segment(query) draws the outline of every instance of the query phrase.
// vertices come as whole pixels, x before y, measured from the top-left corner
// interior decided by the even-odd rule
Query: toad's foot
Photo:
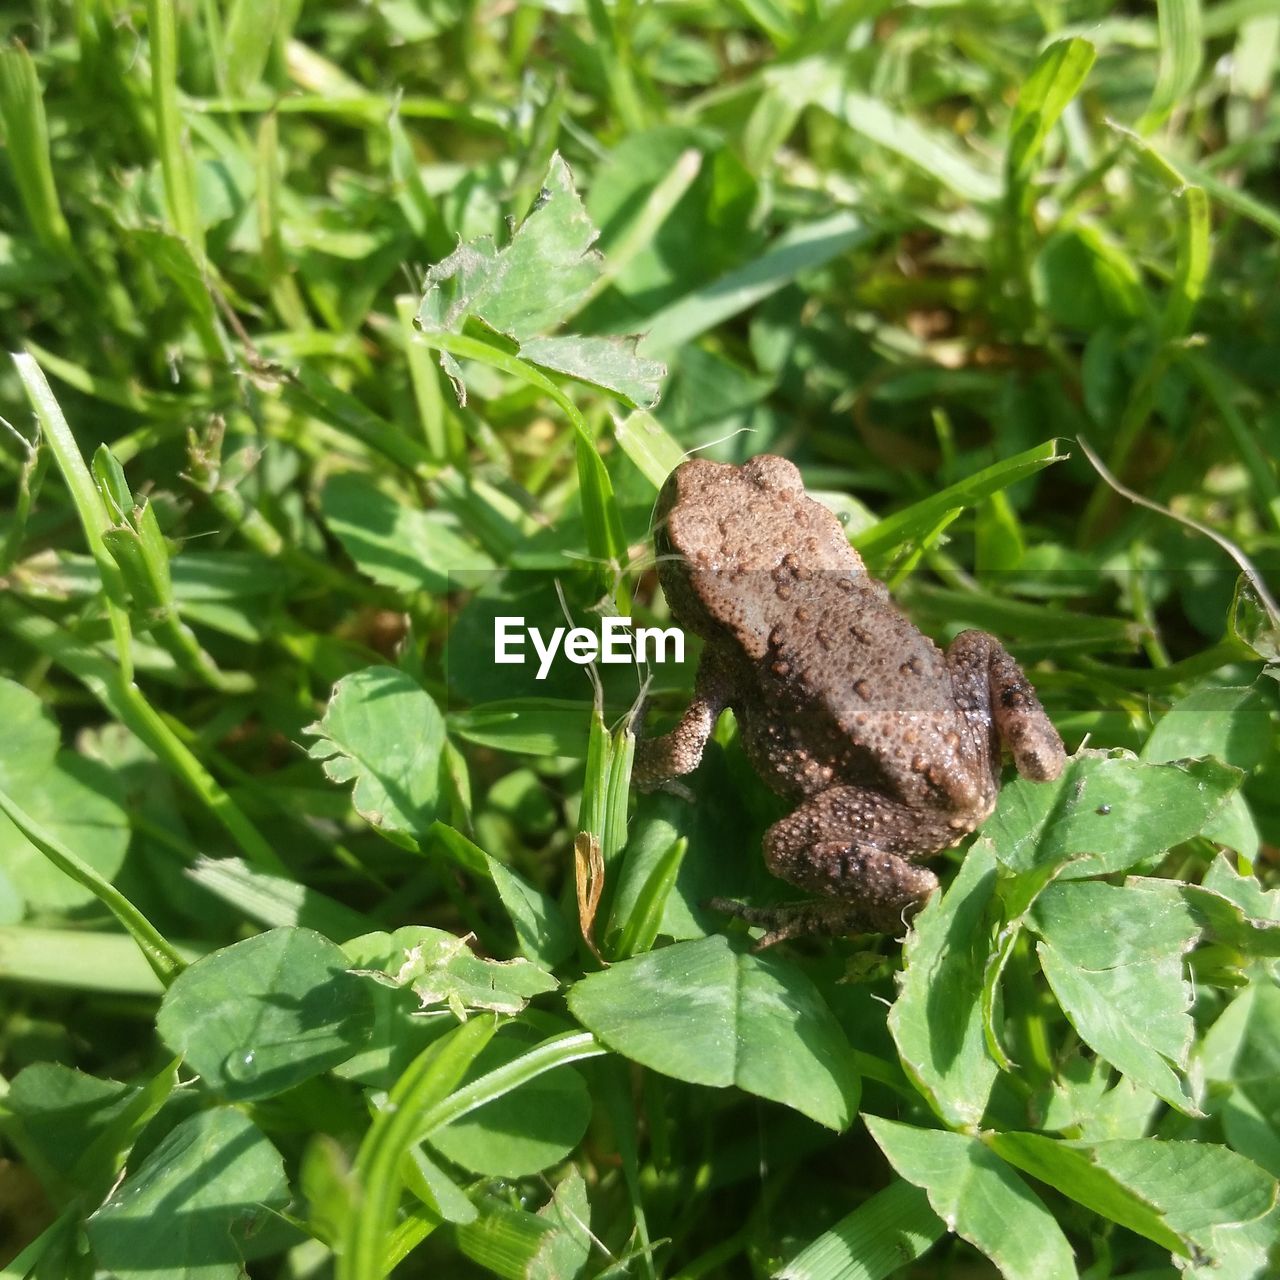
[[[759,953],[783,941],[800,937],[829,937],[871,932],[898,933],[905,928],[910,916],[922,905],[914,900],[904,904],[901,918],[896,921],[892,929],[879,927],[885,922],[872,922],[861,904],[831,900],[804,902],[767,907],[754,907],[732,899],[714,898],[705,903],[711,910],[738,918],[751,925],[763,927],[768,931],[752,946],[753,953]]]
[[[763,846],[768,870],[800,888],[838,900],[832,904],[817,904],[830,933],[842,922],[846,931],[871,931],[899,935],[906,914],[924,902],[939,885],[935,873],[913,861],[953,844],[961,833],[975,825],[970,817],[912,808],[871,789],[844,785],[817,794],[768,830]]]

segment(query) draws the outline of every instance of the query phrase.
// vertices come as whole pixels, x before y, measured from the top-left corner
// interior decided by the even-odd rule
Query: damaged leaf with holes
[[[656,403],[665,366],[637,354],[635,337],[556,332],[588,302],[601,283],[604,262],[593,246],[599,235],[577,193],[569,167],[557,152],[552,159],[543,187],[530,210],[505,247],[498,248],[489,236],[467,242],[429,269],[417,319],[420,328],[429,333],[462,333],[469,318],[513,342],[520,357],[542,368],[609,391],[631,407],[650,408]],[[460,403],[467,404],[466,370],[447,350],[441,350],[440,363],[452,381]]]
[[[557,989],[559,983],[548,971],[522,957],[504,961],[486,959],[473,952],[468,938],[424,926],[407,926],[387,935],[367,935],[346,944],[366,955],[372,950],[386,957],[382,967],[356,970],[387,986],[412,989],[425,1012],[448,1011],[463,1022],[471,1011],[488,1011],[511,1015],[519,1014],[533,997]]]

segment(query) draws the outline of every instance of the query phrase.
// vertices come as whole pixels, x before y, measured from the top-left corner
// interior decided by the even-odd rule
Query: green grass
[[[1262,1278],[1280,1255],[1280,889],[1280,623],[1274,598],[1280,561],[1279,14],[1271,3],[866,3],[513,4],[84,0],[0,17],[0,359],[0,1139],[11,1176],[0,1216],[2,1276],[372,1278],[386,1274],[527,1277],[1163,1276]],[[664,622],[647,533],[657,486],[690,450],[729,462],[772,451],[794,459],[919,626],[942,642],[967,625],[992,630],[1026,666],[1075,757],[1058,784],[1011,783],[978,837],[936,862],[945,886],[906,937],[808,940],[759,955],[706,898],[786,899],[759,860],[761,832],[784,811],[751,774],[727,716],[685,797],[630,790],[635,670],[558,665],[547,682],[490,661],[493,617],[517,612],[545,630],[609,610]],[[667,724],[688,695],[693,665],[653,667],[649,719]]]

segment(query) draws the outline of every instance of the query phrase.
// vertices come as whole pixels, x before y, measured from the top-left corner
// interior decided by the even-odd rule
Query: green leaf
[[[225,69],[230,81],[228,87],[233,94],[242,94],[255,87],[262,75],[271,52],[280,18],[281,0],[232,0],[227,12],[225,43]]]
[[[636,338],[574,335],[562,336],[530,337],[521,342],[521,355],[536,365],[616,393],[628,404],[651,408],[658,400],[661,382],[666,372],[664,365],[636,356]]]
[[[491,1177],[517,1178],[533,1174],[562,1161],[581,1141],[591,1115],[591,1100],[581,1074],[566,1066],[539,1076],[430,1134],[429,1144],[436,1152],[470,1172]],[[470,1067],[464,1085],[500,1066],[516,1061],[530,1046],[504,1035],[490,1042]]]
[[[22,809],[4,790],[0,787],[0,810],[27,841],[64,874],[89,891],[107,908],[128,933],[141,952],[147,964],[161,983],[167,985],[185,964],[184,958],[130,901],[88,864]],[[10,946],[8,960],[13,972],[30,976],[31,970],[48,965],[51,950],[47,939],[58,936],[50,930],[18,961],[14,961],[13,952],[21,950],[31,940],[32,929],[14,930],[18,947]],[[51,972],[43,975],[46,981],[67,982],[66,970],[72,966],[60,960]],[[138,980],[135,974],[123,978],[122,983],[127,989]],[[99,985],[90,979],[85,985]],[[83,960],[79,966],[83,976]]]
[[[560,1182],[551,1200],[535,1214],[486,1195],[479,1219],[457,1231],[461,1252],[493,1274],[512,1280],[571,1280],[580,1274],[590,1254],[592,1241],[589,1235],[590,1214],[584,1180],[575,1167]]]
[[[1177,224],[1177,257],[1160,326],[1160,337],[1167,343],[1177,342],[1186,335],[1208,277],[1211,259],[1211,223],[1208,196],[1202,187],[1191,184],[1179,167],[1135,132],[1111,123],[1112,129],[1122,136],[1138,157],[1145,171],[1165,189],[1172,200],[1181,202]],[[1198,5],[1198,0],[1167,0],[1161,7],[1162,19],[1166,9]]]
[[[0,287],[11,293],[20,293],[27,290],[48,288],[65,276],[65,268],[53,253],[40,247],[33,239],[0,233]],[[28,342],[28,346],[33,352],[38,349],[37,344]]]
[[[136,938],[123,933],[88,932],[81,927],[55,930],[24,925],[15,927],[0,926],[0,977],[12,981],[89,992],[159,997],[167,980],[165,966],[156,964]],[[170,972],[176,972],[185,958],[179,956]]]
[[[444,853],[446,857],[461,869],[471,874],[481,876],[491,875],[491,867],[494,860],[469,838],[449,825],[438,820],[430,827],[430,834],[435,842],[434,848]]]
[[[321,494],[321,508],[325,523],[362,572],[376,582],[407,595],[421,591],[442,595],[460,585],[455,575],[471,570],[493,570],[493,559],[462,537],[453,518],[439,511],[422,511],[392,498],[363,475],[341,474],[330,477]]]
[[[193,882],[235,908],[250,919],[267,927],[300,926],[312,929],[338,942],[368,931],[371,923],[370,919],[298,881],[260,871],[238,858],[201,858],[186,873]]]
[[[527,1084],[545,1073],[576,1061],[605,1055],[608,1051],[587,1031],[568,1031],[549,1037],[523,1052],[508,1064],[499,1067],[451,1093],[448,1097],[433,1105],[418,1120],[416,1131],[419,1136],[428,1138],[439,1129]],[[468,1026],[479,1020],[472,1019]]]
[[[621,138],[597,168],[587,196],[587,208],[608,247],[603,277],[596,289],[608,279],[617,295],[602,299],[593,312],[611,330],[630,323],[637,314],[650,313],[739,264],[755,245],[760,234],[751,223],[759,196],[756,184],[718,132],[702,127],[666,124]]]
[[[1190,1011],[1194,992],[1183,976],[1184,959],[1201,932],[1186,904],[1175,894],[1146,893],[1132,886],[1116,887],[1100,882],[1050,884],[1034,901],[1027,923],[1043,939],[1036,951],[1057,1000],[1081,1039],[1121,1072],[1190,1116],[1201,1114],[1177,1074],[1187,1068],[1194,1032]]]
[[[1254,769],[1265,758],[1270,718],[1257,686],[1215,686],[1196,690],[1181,699],[1158,721],[1140,752],[1142,760],[1153,762],[1212,757],[1247,771]]]
[[[58,1063],[42,1062],[26,1067],[13,1078],[4,1106],[17,1125],[19,1150],[51,1191],[63,1191],[57,1184],[60,1180],[71,1179],[86,1149],[124,1112],[137,1089],[125,1084],[88,1075]]]
[[[179,106],[177,79],[178,49],[175,8],[170,0],[147,0],[146,12],[150,69],[151,107],[155,119],[156,142],[163,175],[166,211],[174,229],[186,242],[192,253],[204,259],[203,229],[197,207],[191,148],[183,143],[184,117]]]
[[[1084,615],[1058,607],[1016,600],[973,591],[940,587],[919,583],[913,593],[917,613],[925,619],[934,619],[948,627],[977,627],[1020,639],[1041,649],[1066,651],[1106,648],[1130,649],[1135,646],[1136,630],[1133,623],[1123,618],[1101,614]],[[926,540],[930,531],[925,531],[922,536]]]
[[[589,720],[589,707],[585,702],[529,697],[482,703],[463,711],[451,712],[448,717],[448,726],[451,733],[482,746],[490,746],[504,751],[539,756],[576,757],[584,753]]]
[[[855,1114],[860,1084],[845,1037],[818,991],[801,971],[775,957],[736,953],[726,937],[716,936],[662,948],[587,977],[570,988],[568,999],[572,1013],[612,1050],[659,1072],[687,1082],[721,1088],[732,1085],[792,1107],[834,1130],[846,1128]]]
[[[1198,303],[1204,292],[1211,264],[1211,218],[1208,198],[1203,188],[1187,184],[1174,191],[1175,198],[1183,202],[1183,215],[1178,222],[1178,253],[1162,324],[1163,335],[1170,342],[1184,337],[1190,329]]]
[[[1188,758],[1212,757],[1250,772],[1265,758],[1269,729],[1269,714],[1256,686],[1228,687],[1212,686],[1194,691],[1178,701],[1156,725],[1140,753],[1142,759],[1157,762]],[[1205,837],[1234,847],[1251,859],[1256,856],[1259,838],[1253,815],[1242,793],[1237,792],[1205,827]]]
[[[899,993],[889,1016],[889,1026],[905,1068],[936,1112],[950,1125],[973,1127],[980,1122],[999,1069],[986,1044],[981,1003],[984,975],[993,940],[988,915],[996,884],[995,858],[989,841],[981,837],[969,850],[946,893],[935,895],[914,918],[903,953],[904,964]]]
[[[1259,981],[1244,989],[1209,1029],[1205,1037],[1201,1057],[1210,1087],[1206,1092],[1206,1106],[1220,1120],[1226,1138],[1232,1148],[1256,1162],[1274,1176],[1280,1176],[1280,989],[1270,981]]]
[[[0,679],[0,721],[5,727],[5,748],[0,757],[0,789],[20,800],[25,814],[108,882],[114,879],[123,864],[130,838],[129,820],[124,810],[122,788],[115,772],[100,762],[69,751],[58,751],[58,731],[37,695],[11,681]],[[95,893],[50,860],[0,811],[0,869],[33,907],[49,910],[72,910],[95,900]]]
[[[322,761],[326,775],[335,783],[354,781],[353,802],[357,812],[384,834],[421,837],[434,820],[439,799],[439,766],[445,738],[443,718],[430,696],[407,674],[390,666],[374,666],[345,677],[335,685],[323,718],[304,731],[322,739],[310,747],[309,756]]]
[[[890,107],[881,100],[838,83],[827,95],[824,105],[850,129],[903,158],[934,180],[966,200],[977,203],[992,202],[1000,196],[1001,186],[996,176],[973,162],[943,134]]]
[[[1118,1076],[1108,1062],[1086,1051],[1082,1045],[1063,1061],[1044,1099],[1043,1110],[1036,1108],[1040,1129],[1052,1133],[1066,1133],[1089,1141],[1142,1136],[1150,1130],[1155,1116],[1164,1105],[1155,1095],[1137,1085],[1128,1077]]]
[[[1225,855],[1220,854],[1209,867],[1199,888],[1226,900],[1237,908],[1251,930],[1259,930],[1273,933],[1280,924],[1280,888],[1265,890],[1254,876],[1238,874]],[[1199,900],[1200,895],[1193,893],[1193,904]],[[1275,954],[1268,949],[1264,954]]]
[[[183,605],[206,603],[234,603],[282,594],[297,587],[297,572],[261,554],[223,549],[213,553],[203,553],[187,547],[169,563],[175,597]]]
[[[1179,167],[1186,180],[1200,187],[1223,207],[1250,220],[1273,236],[1280,236],[1280,210],[1258,198],[1247,190],[1233,185],[1218,174],[1199,165],[1180,161]]]
[[[1074,1280],[1077,1274],[1070,1245],[1058,1224],[1035,1193],[977,1138],[943,1131],[919,1129],[874,1116],[864,1116],[866,1126],[898,1174],[925,1190],[931,1207],[949,1229],[971,1243],[994,1262],[1006,1280]]]
[[[288,1089],[346,1060],[362,1046],[373,1028],[373,1005],[366,983],[350,972],[343,950],[311,930],[280,927],[218,951],[189,966],[170,987],[157,1018],[157,1028],[165,1043],[213,1088],[227,1098],[241,1100],[265,1098]]]
[[[454,357],[468,358],[497,369],[538,389],[560,407],[573,428],[580,498],[588,552],[596,561],[600,587],[604,587],[604,565],[622,565],[625,560],[626,542],[610,478],[596,447],[595,438],[578,406],[566,392],[531,363],[511,354],[488,342],[427,327],[423,332],[423,342],[441,352],[441,363],[453,381],[461,403],[466,404],[461,370]]]
[[[179,1060],[175,1058],[139,1087],[91,1077],[55,1063],[37,1063],[17,1074],[6,1099],[6,1132],[56,1200],[82,1196],[95,1203],[112,1186],[138,1134],[172,1096],[177,1085]]]
[[[123,654],[128,652],[126,626],[119,608],[124,600],[124,589],[118,566],[103,545],[102,531],[110,525],[108,514],[81,453],[76,439],[42,370],[33,357],[25,353],[13,353],[12,359],[29,401],[40,423],[43,441],[47,444],[71,493],[76,512],[99,574],[108,603],[114,637]]]
[[[368,408],[362,400],[337,386],[309,364],[303,364],[297,371],[296,379],[284,384],[284,398],[303,414],[333,425],[411,474],[421,475],[434,469],[434,460],[428,450],[411,434]]]
[[[11,679],[0,677],[0,723],[5,724],[5,752],[0,758],[0,778],[6,786],[25,785],[32,773],[38,773],[51,764],[59,747],[59,731],[53,719],[36,694]]]
[[[638,913],[645,914],[645,893],[662,884],[661,865],[676,856],[674,850],[680,840],[687,841],[688,849],[679,864],[674,885],[665,900],[657,934],[679,940],[696,939],[721,930],[724,921],[704,905],[713,897],[764,896],[777,885],[765,870],[762,861],[747,856],[755,835],[749,815],[737,797],[722,751],[709,751],[699,769],[697,802],[693,804],[671,793],[643,797],[627,833],[627,843],[609,900],[610,922],[620,924]]]
[[[442,1220],[455,1223],[474,1222],[478,1215],[475,1204],[449,1175],[427,1155],[421,1146],[416,1146],[408,1154],[410,1168],[401,1167],[408,1187],[429,1210],[439,1215]]]
[[[1095,1212],[1179,1254],[1187,1255],[1211,1242],[1213,1227],[1256,1221],[1276,1204],[1277,1182],[1249,1160],[1225,1147],[1205,1141],[1171,1141],[1154,1138],[1118,1139],[1098,1142],[1060,1141],[1030,1133],[992,1133],[984,1136],[988,1145],[1004,1159]]]
[[[196,256],[198,247],[196,243],[158,227],[146,227],[130,231],[130,239],[136,246],[139,254],[166,276],[186,303],[207,355],[212,360],[225,359],[225,348],[206,270]]]
[[[572,1167],[558,1183],[553,1198],[538,1211],[538,1216],[553,1225],[562,1236],[556,1247],[557,1255],[551,1269],[552,1275],[573,1275],[587,1262],[594,1240],[590,1234],[591,1214],[585,1182],[580,1171],[576,1167]]]
[[[1204,1248],[1199,1265],[1186,1267],[1185,1274],[1189,1280],[1257,1280],[1274,1270],[1276,1241],[1280,1238],[1280,1207],[1265,1216],[1244,1224],[1211,1227],[1203,1233]]]
[[[158,1274],[174,1280],[236,1280],[244,1274],[241,1260],[250,1254],[249,1243],[264,1224],[272,1221],[271,1207],[282,1207],[289,1197],[281,1156],[247,1117],[235,1108],[220,1107],[200,1112],[178,1124],[85,1225],[98,1263],[121,1280],[154,1280]]]
[[[1220,854],[1201,885],[1174,882],[1172,886],[1182,897],[1209,938],[1250,956],[1273,958],[1280,957],[1280,891],[1263,892],[1253,877],[1240,877],[1229,866],[1225,854]],[[1167,891],[1170,881],[1138,881],[1131,878],[1128,883],[1141,883],[1151,891],[1158,885]]]
[[[474,242],[428,272],[420,319],[423,326],[460,331],[462,318],[476,313],[492,328],[518,341],[555,329],[576,306],[599,272],[599,254],[591,248],[599,236],[577,194],[569,168],[558,154],[553,159],[538,199],[507,247],[499,251],[488,239]]]
[[[513,924],[520,949],[525,958],[547,969],[553,968],[571,954],[576,944],[573,932],[555,900],[526,881],[491,855],[486,855],[489,872],[502,903]]]
[[[1021,872],[1046,863],[1073,861],[1060,873],[1065,880],[1129,870],[1202,832],[1240,784],[1240,771],[1212,760],[1149,764],[1124,753],[1081,752],[1070,759],[1060,779],[1050,783],[1016,780],[1002,791],[998,811],[983,829],[1004,865]]]
[[[629,909],[621,921],[613,954],[620,960],[651,949],[661,930],[667,903],[673,889],[688,847],[687,838],[677,838],[654,864],[637,892]],[[633,867],[633,860],[629,858],[622,868],[623,887],[615,897],[610,929],[618,919],[617,903],[627,888],[626,882]]]
[[[611,880],[616,869],[616,860],[626,843],[630,777],[634,755],[635,738],[625,719],[612,733],[604,722],[602,709],[598,704],[593,706],[585,768],[582,798],[578,818],[578,831],[596,840],[602,858],[606,877]]]
[[[428,1044],[443,1033],[445,1019],[423,1018],[420,1003],[409,988],[401,988],[380,982],[365,982],[373,1010],[372,1028],[366,1040],[356,1053],[333,1069],[336,1076],[380,1089],[387,1089]],[[374,970],[392,974],[403,964],[406,946],[399,943],[396,933],[374,932],[351,938],[341,945],[350,967],[356,973]],[[407,926],[412,939],[415,926]]]
[[[1074,226],[1056,231],[1046,239],[1031,268],[1034,300],[1061,327],[1090,334],[1109,325],[1124,326],[1140,315],[1144,304],[1140,274],[1136,265],[1125,253],[1088,226]]]

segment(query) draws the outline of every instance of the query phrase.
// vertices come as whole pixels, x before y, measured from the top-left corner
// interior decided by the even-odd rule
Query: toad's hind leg
[[[846,785],[823,791],[769,829],[764,838],[765,861],[773,874],[798,886],[835,900],[760,910],[733,910],[735,914],[772,928],[759,945],[767,946],[786,937],[812,933],[837,934],[869,931],[899,934],[909,913],[917,909],[939,885],[935,874],[910,860],[954,843],[957,833],[942,817],[908,807],[876,791]]]
[[[1035,781],[1051,781],[1060,775],[1067,759],[1061,737],[1041,705],[1034,688],[1013,658],[994,637],[982,631],[970,630],[959,633],[945,652],[957,704],[971,716],[990,719],[999,741],[1009,747],[1019,774]],[[993,747],[993,771],[998,775],[998,748]]]

